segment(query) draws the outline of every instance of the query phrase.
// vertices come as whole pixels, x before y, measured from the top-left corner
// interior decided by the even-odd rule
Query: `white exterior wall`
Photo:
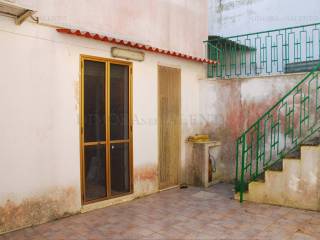
[[[183,52],[192,55],[201,56],[205,53],[202,41],[207,38],[208,26],[208,7],[207,0],[196,1],[192,0],[89,0],[13,0],[13,1],[38,11],[36,15],[42,23],[46,23],[89,31],[138,42],[166,49]]]
[[[225,37],[275,29],[313,23],[320,22],[320,18],[319,14],[320,10],[320,5],[318,0],[306,0],[302,1],[296,0],[245,0],[241,1],[237,0],[209,0],[209,35],[219,35]]]
[[[80,54],[111,58],[110,50],[113,45],[97,41],[59,33],[53,28],[26,22],[17,27],[12,19],[0,16],[0,108],[2,112],[0,120],[0,220],[0,233],[6,231],[46,221],[80,211],[81,207],[80,174],[79,112]],[[181,142],[181,160],[184,167],[186,151],[184,141],[188,135],[197,133],[197,126],[193,121],[197,118],[199,111],[199,101],[198,80],[204,77],[205,72],[203,64],[163,55],[146,52],[145,60],[141,62],[133,62],[133,107],[134,121],[133,128],[134,196],[140,196],[158,191],[157,167],[158,163],[157,88],[157,65],[165,65],[180,68],[181,72],[182,135]]]

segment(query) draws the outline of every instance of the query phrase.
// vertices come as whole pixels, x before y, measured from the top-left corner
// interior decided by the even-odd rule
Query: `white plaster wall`
[[[63,187],[75,186],[79,190],[79,151],[79,147],[73,147],[79,145],[78,116],[78,96],[77,92],[79,60],[73,57],[75,53],[73,49],[62,44],[54,41],[55,32],[42,28],[37,28],[27,23],[23,28],[14,26],[11,19],[0,17],[1,28],[0,35],[1,48],[0,71],[1,81],[0,108],[2,112],[0,123],[1,128],[0,167],[0,202],[8,199],[19,200],[39,194],[43,191],[56,186]]]
[[[12,0],[15,2],[39,11],[36,14],[42,22],[80,29],[104,34],[155,46],[171,50],[179,51],[193,55],[203,56],[204,52],[202,41],[206,39],[208,34],[208,0],[105,0]]]
[[[303,1],[297,0],[241,0],[243,1],[236,0],[209,0],[209,34],[212,35],[231,36],[261,31],[281,28],[306,24],[320,22],[320,18],[319,14],[320,10],[320,5],[318,0],[305,0]]]
[[[55,29],[26,22],[21,26],[16,26],[10,18],[0,17],[0,107],[1,111],[0,126],[0,205],[9,199],[18,202],[26,198],[42,194],[53,188],[60,187],[74,187],[78,195],[77,207],[80,208],[80,155],[79,132],[79,58],[81,54],[103,57],[110,57],[110,49],[112,45],[101,42],[58,33]],[[196,133],[196,125],[189,121],[199,113],[198,90],[198,79],[202,78],[204,73],[203,64],[151,53],[146,53],[144,62],[133,62],[133,109],[135,118],[133,131],[134,145],[134,168],[147,164],[157,165],[158,161],[157,108],[157,64],[166,65],[181,68],[182,74],[182,109],[183,117],[185,123],[182,128],[182,162],[184,158],[185,147],[184,140],[187,135]]]
[[[224,80],[206,80],[200,81],[199,90],[201,94],[199,99],[200,103],[200,107],[199,111],[202,118],[199,124],[202,133],[210,135],[213,139],[221,142],[221,157],[218,161],[222,162],[218,164],[222,167],[223,180],[231,182],[234,178],[235,174],[236,144],[236,139],[260,117],[264,113],[271,107],[300,81],[305,77],[307,73],[298,73],[294,74],[286,74],[270,76],[265,76]]]

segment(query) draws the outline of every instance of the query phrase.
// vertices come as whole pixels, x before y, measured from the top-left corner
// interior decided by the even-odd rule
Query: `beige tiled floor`
[[[242,204],[232,199],[232,186],[224,184],[218,184],[208,189],[204,189],[191,187],[187,189],[173,189],[119,205],[82,214],[34,227],[14,232],[6,235],[0,236],[0,240],[9,239],[63,239],[74,240],[90,239],[94,240],[103,239],[247,239],[320,239],[320,212],[314,212],[246,202]]]

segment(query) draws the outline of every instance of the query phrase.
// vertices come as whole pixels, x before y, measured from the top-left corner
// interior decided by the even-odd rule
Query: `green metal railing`
[[[266,112],[236,140],[236,191],[240,193],[240,201],[243,202],[243,194],[246,190],[249,182],[257,179],[263,172],[274,164],[282,159],[289,153],[295,150],[302,143],[307,140],[320,129],[320,75],[319,77],[320,63],[311,71],[303,79]]]
[[[205,41],[207,48],[208,59],[218,60],[218,64],[208,64],[208,78],[226,78],[247,76],[268,75],[279,73],[285,73],[297,68],[307,69],[311,70],[317,63],[320,58],[320,23],[319,23],[286,28],[260,32],[241,35],[228,37],[209,37],[209,41]]]

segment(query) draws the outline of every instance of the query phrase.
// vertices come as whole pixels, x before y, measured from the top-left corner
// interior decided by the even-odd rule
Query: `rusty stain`
[[[135,179],[142,181],[153,181],[157,179],[157,168],[154,166],[146,166],[135,169],[135,171],[134,175]]]
[[[134,169],[134,191],[136,196],[142,196],[150,194],[150,193],[157,192],[159,188],[158,181],[157,165],[145,165],[141,166]]]
[[[31,197],[23,200],[19,203],[17,203],[12,200],[8,199],[4,205],[0,206],[0,233],[2,233],[18,229],[43,223],[67,216],[74,214],[78,211],[74,209],[76,209],[77,203],[77,195],[76,190],[72,187],[64,189],[58,189],[51,191],[47,194],[37,197]]]

